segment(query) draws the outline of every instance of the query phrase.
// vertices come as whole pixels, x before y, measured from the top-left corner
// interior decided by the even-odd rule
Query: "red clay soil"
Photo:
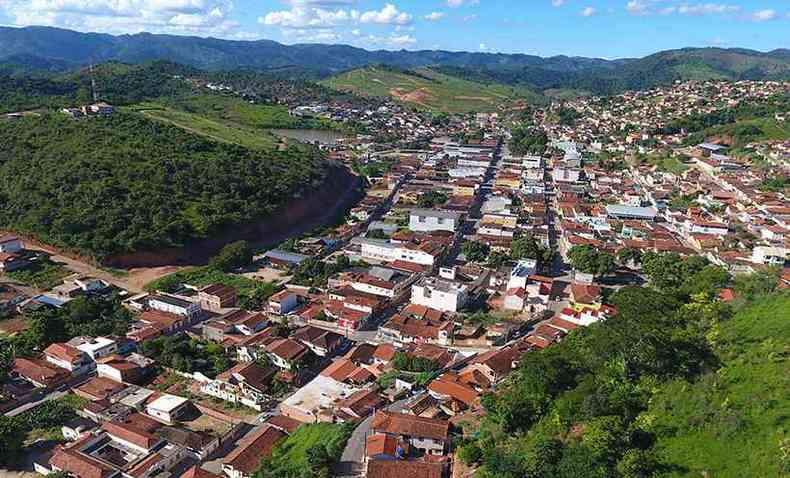
[[[270,246],[329,223],[335,218],[339,212],[349,207],[358,197],[360,178],[349,171],[346,167],[337,165],[329,167],[328,175],[321,189],[307,192],[305,197],[288,202],[281,210],[254,224],[234,228],[212,237],[191,243],[181,248],[166,248],[156,251],[145,251],[113,256],[104,261],[109,266],[124,269],[177,265],[182,266],[203,265],[225,245],[233,241],[246,240],[256,247]]]

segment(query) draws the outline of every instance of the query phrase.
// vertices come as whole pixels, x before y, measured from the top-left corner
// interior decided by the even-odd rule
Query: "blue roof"
[[[298,264],[310,258],[305,255],[281,250],[277,249],[272,249],[274,250],[267,251],[264,255],[265,258],[294,263]]]

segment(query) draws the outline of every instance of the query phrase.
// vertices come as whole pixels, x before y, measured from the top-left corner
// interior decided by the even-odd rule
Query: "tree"
[[[618,455],[620,450],[626,441],[626,431],[621,417],[617,416],[604,416],[594,418],[586,425],[583,437],[582,442],[593,454],[599,458]]]
[[[212,258],[209,263],[209,266],[218,270],[229,272],[239,267],[245,266],[252,263],[253,255],[252,250],[246,241],[237,241],[224,246],[218,255]]]
[[[519,260],[525,258],[529,258],[538,260],[540,257],[542,252],[540,246],[532,235],[524,235],[514,240],[511,244],[511,257],[515,260]]]
[[[7,378],[13,366],[14,360],[14,352],[11,344],[7,341],[1,338],[0,339],[0,383],[3,383]]]
[[[462,251],[466,258],[468,260],[472,262],[484,262],[488,256],[491,248],[486,244],[474,241],[466,241],[462,247]]]
[[[431,190],[422,194],[419,198],[417,202],[420,208],[433,208],[446,202],[448,198],[447,195],[440,192]]]
[[[738,295],[746,300],[753,300],[761,296],[766,295],[776,290],[778,283],[779,274],[777,269],[770,269],[766,271],[760,271],[750,274],[740,274],[735,276],[734,283],[734,290]]]
[[[597,276],[604,276],[615,270],[615,263],[614,256],[607,252],[599,251],[589,245],[573,246],[568,254],[570,262],[574,269]]]
[[[627,248],[620,249],[617,254],[617,259],[620,264],[627,265],[632,263],[636,265],[641,263],[642,258],[642,254],[641,250],[635,248],[625,247]]]
[[[2,447],[0,447],[0,464],[8,465],[14,461],[22,449],[27,427],[22,419],[18,417],[10,417],[0,414],[0,443],[2,443]]]
[[[616,469],[622,478],[648,478],[653,477],[658,468],[658,462],[652,452],[636,449],[629,449],[623,455],[617,464]]]

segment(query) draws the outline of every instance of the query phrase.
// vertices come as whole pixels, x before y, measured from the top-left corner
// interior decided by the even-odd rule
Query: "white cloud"
[[[276,11],[270,12],[258,19],[259,23],[271,26],[276,26],[299,29],[324,28],[342,25],[359,18],[359,13],[355,10],[347,10],[343,9],[331,10],[326,10],[322,8],[295,6],[289,10]]]
[[[388,36],[380,36],[369,34],[370,35],[358,36],[352,42],[353,44],[367,48],[374,47],[378,48],[380,47],[400,49],[407,48],[414,45],[419,41],[413,36],[408,34],[398,35],[393,33]]]
[[[626,5],[626,9],[630,14],[640,16],[657,14],[662,15],[670,15],[674,14],[699,16],[708,15],[722,15],[733,14],[741,11],[741,7],[737,5],[722,3],[715,3],[711,2],[703,3],[689,3],[687,2],[671,4],[668,0],[630,0]]]
[[[399,11],[395,5],[388,3],[379,11],[373,10],[362,13],[359,18],[361,23],[370,23],[396,25],[405,25],[411,23],[413,18],[409,13]]]
[[[469,22],[478,19],[478,15],[476,14],[471,14],[463,17],[462,20],[464,22]]]
[[[565,4],[565,0],[552,0],[551,2],[552,6],[556,7],[560,7],[564,5]]]
[[[464,5],[471,6],[477,5],[479,4],[479,0],[446,0],[447,7],[448,6],[452,8],[456,8]]]
[[[239,24],[229,19],[229,15],[233,8],[232,0],[0,0],[0,7],[16,26],[37,25],[57,26],[82,31],[100,31],[112,33],[134,33],[144,31],[159,33],[203,34],[234,38],[250,35],[239,31]]]
[[[479,50],[482,51],[486,51],[488,50],[488,46],[484,43],[480,43],[479,46]]]
[[[752,14],[752,19],[756,21],[765,21],[772,20],[777,18],[777,12],[772,9],[766,9],[757,11]]]
[[[626,10],[630,13],[634,15],[645,15],[649,13],[649,5],[645,1],[641,0],[630,0],[626,5]]]
[[[586,17],[590,17],[596,14],[597,12],[595,8],[591,6],[586,6],[580,13],[580,15]]]
[[[437,21],[441,19],[445,16],[445,12],[433,12],[424,16],[424,19],[428,21]]]

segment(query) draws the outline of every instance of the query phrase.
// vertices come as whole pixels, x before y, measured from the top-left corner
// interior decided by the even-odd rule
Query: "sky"
[[[533,54],[543,56],[563,55],[608,58],[641,57],[661,50],[693,46],[743,47],[765,51],[777,48],[790,48],[790,0],[728,0],[718,1],[672,0],[0,0],[0,25],[16,26],[45,25],[84,31],[118,34],[146,32],[204,36],[240,40],[270,39],[283,43],[322,43],[347,44],[369,49],[433,49]]]

